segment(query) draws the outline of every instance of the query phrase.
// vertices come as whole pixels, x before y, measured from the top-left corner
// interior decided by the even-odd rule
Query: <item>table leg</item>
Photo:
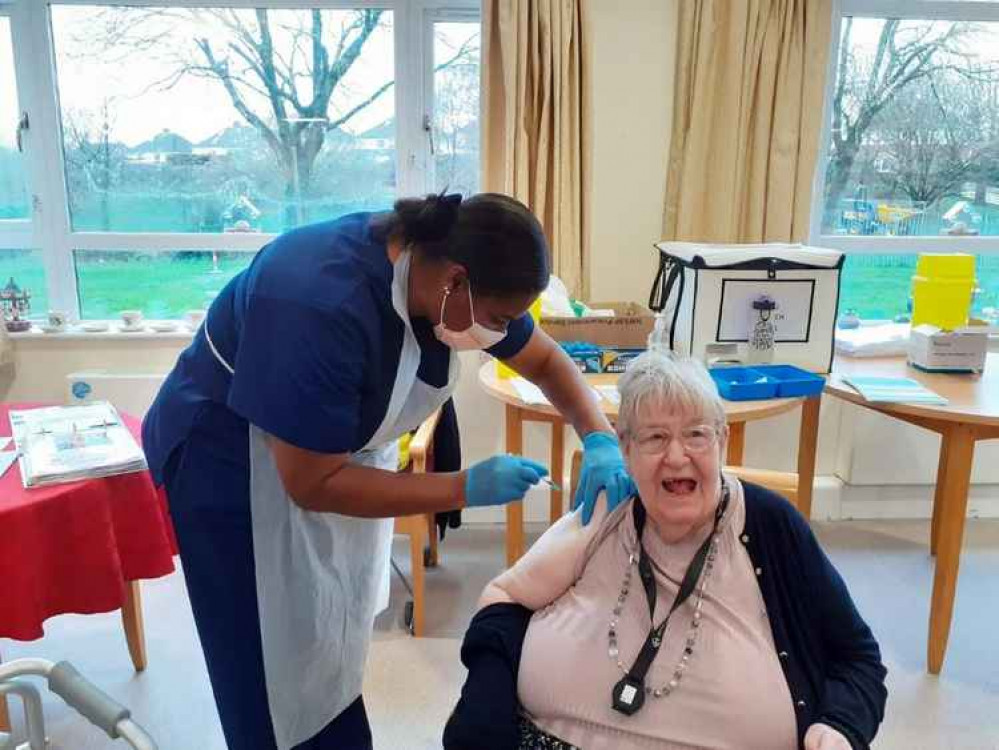
[[[410,541],[413,606],[412,633],[414,637],[423,637],[425,630],[425,597],[424,532],[425,523],[419,522],[423,519],[416,518],[412,526],[411,537]]]
[[[941,439],[932,512],[932,517],[930,533],[930,552],[932,557],[936,555],[938,546],[941,509],[944,505],[943,494],[948,482],[946,474],[949,455],[950,442],[944,435]]]
[[[551,480],[561,488],[564,482],[564,438],[565,426],[563,421],[556,419],[551,424],[552,435],[551,442]],[[563,490],[550,488],[550,511],[549,516],[550,524],[554,524],[562,515],[564,511],[563,498]]]
[[[732,466],[741,466],[743,461],[745,437],[745,422],[735,422],[729,424],[729,433],[726,463]]]
[[[141,672],[147,667],[147,659],[141,600],[140,581],[130,581],[125,583],[125,598],[121,610],[124,629],[128,648],[135,670]]]
[[[815,470],[821,396],[803,399],[801,410],[801,420],[799,434],[797,469],[798,474],[797,505],[798,510],[806,519],[810,519],[811,515],[813,489]]]
[[[0,732],[9,732],[11,727],[6,696],[0,696]],[[0,659],[0,663],[2,663],[2,659]]]
[[[506,545],[507,566],[511,566],[523,555],[524,547],[523,502],[513,502],[506,505],[507,526]],[[506,405],[506,421],[505,428],[506,452],[513,455],[521,455],[523,451],[523,411],[517,407]]]
[[[941,451],[945,456],[944,474],[946,481],[940,496],[941,506],[939,513],[937,556],[930,612],[928,648],[928,671],[933,674],[939,674],[945,657],[953,611],[967,506],[975,442],[974,432],[967,426],[955,424],[943,433],[943,440],[949,444]]]

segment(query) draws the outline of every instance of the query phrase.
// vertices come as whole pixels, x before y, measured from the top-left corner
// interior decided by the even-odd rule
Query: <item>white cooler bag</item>
[[[776,302],[774,362],[795,365],[816,372],[829,372],[834,352],[834,333],[843,256],[841,252],[794,244],[718,245],[678,242],[665,242],[655,245],[661,254],[659,268],[651,293],[649,307],[659,314],[657,335],[674,351],[707,360],[707,346],[713,344],[735,344],[743,360],[754,319],[753,301],[765,295]]]

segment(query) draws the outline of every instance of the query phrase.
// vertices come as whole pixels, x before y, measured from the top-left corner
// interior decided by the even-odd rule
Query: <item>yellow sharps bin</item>
[[[913,307],[912,326],[930,324],[946,330],[953,330],[967,325],[970,311],[972,294],[975,287],[975,256],[968,254],[938,254],[922,253],[918,258],[916,272],[912,280]]]

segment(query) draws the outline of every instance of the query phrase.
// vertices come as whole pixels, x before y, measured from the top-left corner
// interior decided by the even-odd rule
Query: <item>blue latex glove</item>
[[[499,455],[475,464],[468,469],[466,479],[466,499],[467,507],[501,505],[522,499],[530,487],[537,483],[549,473],[547,467],[519,456]]]
[[[597,498],[601,490],[606,490],[608,512],[612,511],[615,507],[635,494],[637,489],[627,471],[617,438],[609,433],[601,432],[591,432],[583,438],[584,451],[580,479],[576,494],[573,500],[573,508],[583,507],[582,519],[585,526],[592,518]]]

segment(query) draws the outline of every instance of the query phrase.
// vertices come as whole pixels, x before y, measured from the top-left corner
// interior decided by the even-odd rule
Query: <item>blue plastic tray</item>
[[[732,401],[767,399],[776,397],[777,391],[777,381],[753,368],[741,367],[719,367],[710,370],[710,374],[715,381],[720,394],[724,399]]]
[[[752,368],[773,378],[777,381],[777,397],[783,398],[788,397],[797,397],[817,395],[821,393],[825,384],[825,378],[792,365],[762,365]]]
[[[825,378],[791,365],[757,365],[752,367],[720,367],[711,369],[710,374],[715,381],[723,398],[733,401],[810,396],[820,394],[824,387]]]

